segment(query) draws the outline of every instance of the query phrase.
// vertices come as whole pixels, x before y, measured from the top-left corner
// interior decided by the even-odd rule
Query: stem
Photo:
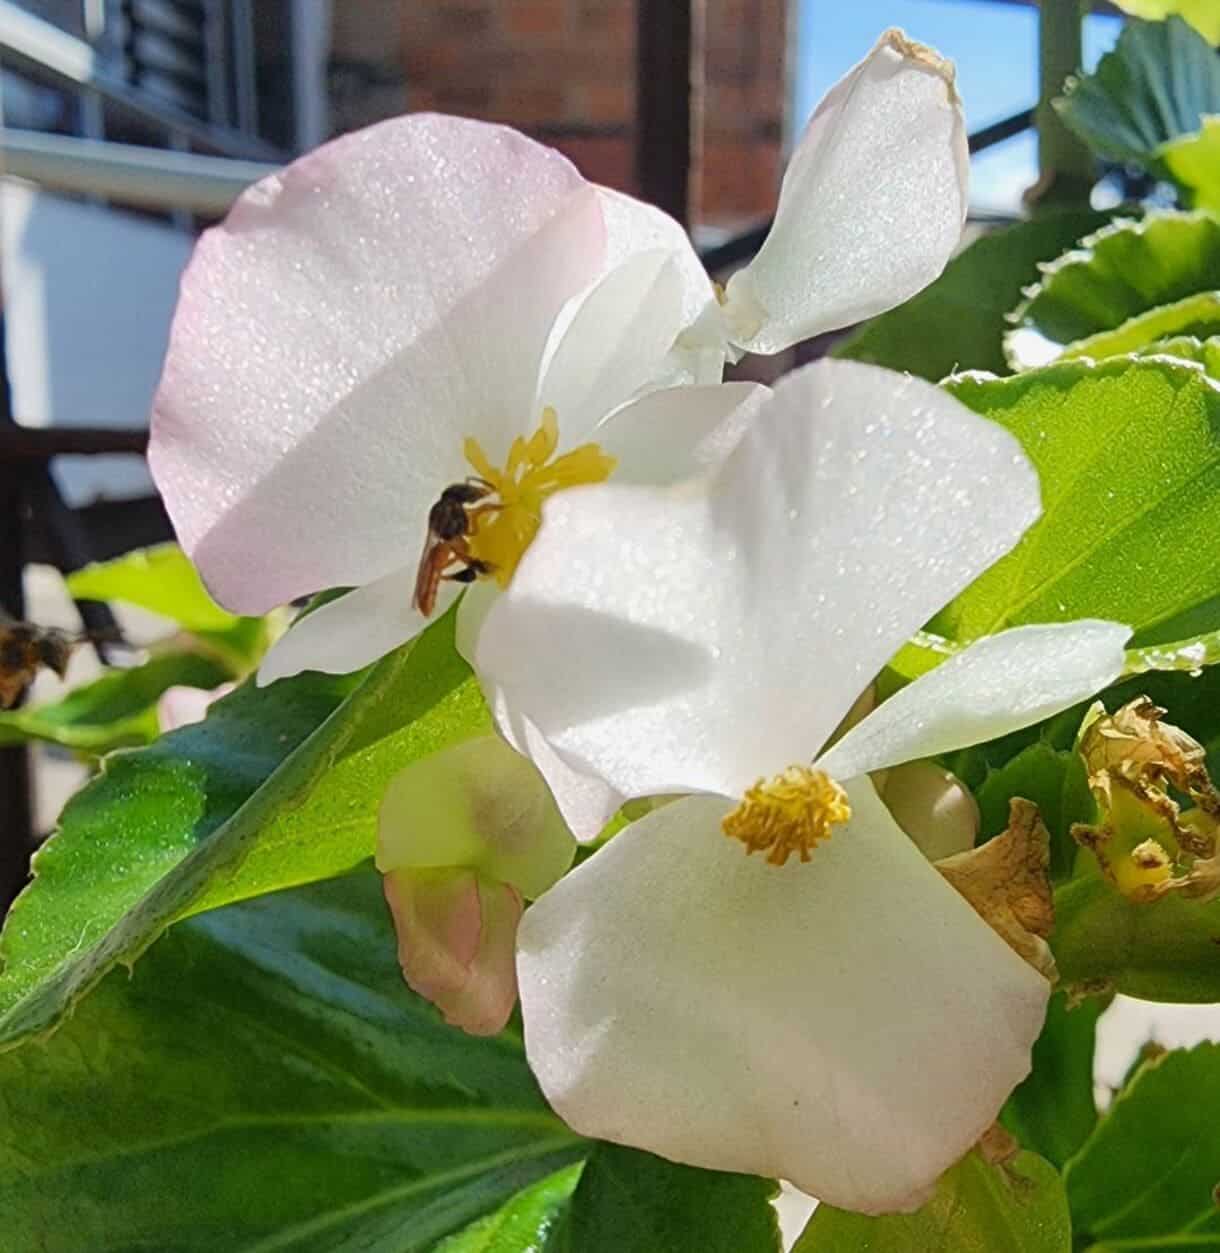
[[[1095,161],[1087,146],[1065,126],[1052,105],[1053,99],[1062,94],[1066,78],[1081,71],[1083,56],[1083,16],[1081,0],[1040,0],[1040,100],[1036,117],[1039,140],[1039,182],[1025,194],[1027,202],[1035,212],[1087,206],[1095,174]]]

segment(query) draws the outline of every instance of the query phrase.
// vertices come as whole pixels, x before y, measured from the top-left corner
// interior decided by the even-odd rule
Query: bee
[[[41,668],[47,667],[62,679],[65,675],[73,651],[83,638],[57,629],[5,617],[0,617],[0,708],[10,709],[16,706],[29,688]]]
[[[470,555],[467,542],[477,516],[500,509],[498,503],[485,501],[496,490],[483,479],[472,478],[445,488],[428,514],[428,534],[418,568],[412,603],[426,618],[434,611],[440,580],[446,579],[461,583],[472,583],[478,576],[492,573],[492,565]]]

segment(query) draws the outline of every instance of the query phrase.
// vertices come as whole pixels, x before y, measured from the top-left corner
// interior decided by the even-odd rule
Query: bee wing
[[[445,543],[433,530],[429,528],[418,566],[412,600],[412,607],[418,610],[426,617],[430,615],[434,606],[441,569],[447,559],[444,551]]]

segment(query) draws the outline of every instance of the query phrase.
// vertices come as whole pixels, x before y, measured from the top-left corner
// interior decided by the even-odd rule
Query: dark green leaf
[[[94,681],[73,689],[59,701],[0,713],[0,745],[39,740],[55,743],[83,753],[100,754],[116,748],[149,743],[159,734],[156,706],[159,698],[169,687],[180,685],[210,690],[232,679],[228,668],[208,657],[188,652],[171,652],[153,657],[150,661],[130,669],[111,669]]]
[[[957,370],[978,369],[1001,373],[1007,368],[1001,345],[1009,311],[1020,301],[1024,287],[1036,279],[1038,263],[1051,261],[1106,220],[1100,213],[1076,212],[1053,215],[986,234],[950,262],[943,275],[927,289],[898,308],[872,320],[834,349],[834,355],[910,372],[934,382]]]
[[[582,1166],[578,1164],[563,1169],[514,1195],[497,1210],[443,1241],[436,1247],[436,1253],[544,1253],[553,1247],[557,1226],[580,1176]]]
[[[1156,172],[1160,146],[1178,136],[1198,131],[1203,115],[1220,113],[1220,64],[1215,51],[1196,29],[1175,15],[1164,22],[1128,22],[1112,51],[1103,56],[1094,73],[1072,80],[1056,106],[1065,123],[1099,155],[1117,162],[1136,162]]]
[[[1150,1001],[1210,1003],[1220,1001],[1220,901],[1203,904],[1172,894],[1152,903],[1132,903],[1090,866],[1089,871],[1055,889],[1055,927],[1050,941],[1063,985],[1106,985],[1119,992]]]
[[[260,690],[249,683],[213,706],[206,721],[165,737],[148,748],[120,753],[105,760],[103,772],[65,807],[58,832],[35,858],[36,879],[14,905],[0,940],[0,1048],[30,1033],[44,1032],[113,965],[132,962],[172,921],[221,904],[342,873],[369,857],[374,849],[376,809],[388,778],[406,763],[486,728],[489,719],[476,683],[454,649],[452,614],[357,679],[308,675]]]
[[[1215,0],[1116,0],[1118,8],[1133,16],[1150,20],[1162,20],[1176,13],[1190,23],[1213,44],[1220,44],[1220,6],[1216,5]]]
[[[449,1028],[402,984],[378,875],[368,871],[230,907],[180,925],[153,947],[133,975],[114,971],[51,1040],[0,1055],[0,1201],[6,1249],[50,1253],[207,1253],[232,1249],[316,1253],[419,1253],[585,1151],[547,1109],[533,1082],[518,1038],[475,1039]]]
[[[1100,617],[1131,624],[1137,645],[1176,640],[1220,626],[1220,562],[1209,558],[1207,546],[1220,531],[1220,393],[1197,368],[1165,359],[1114,359],[1099,363],[1076,360],[1006,379],[966,376],[946,385],[973,410],[1001,424],[1017,437],[1040,473],[1044,514],[1013,551],[979,578],[933,622],[933,629],[954,640],[966,641],[1012,625]]]
[[[1143,1066],[1135,1078],[1116,1098],[1113,1105],[1064,1173],[1080,1248],[1091,1248],[1096,1240],[1102,1249],[1206,1248],[1207,1244],[1174,1243],[1172,1237],[1220,1240],[1220,1217],[1214,1192],[1220,1173],[1220,1046],[1205,1043],[1187,1051],[1176,1051]]]
[[[1009,1169],[990,1166],[973,1152],[943,1177],[933,1199],[915,1214],[871,1218],[820,1205],[792,1253],[1071,1253],[1071,1227],[1063,1185],[1056,1170],[1033,1153],[1021,1153]]]
[[[1220,221],[1204,213],[1156,212],[1138,221],[1118,220],[1082,240],[1081,246],[1041,269],[1041,278],[1010,318],[1016,327],[1008,333],[1004,347],[1012,364],[1019,369],[1047,363],[1067,347],[1099,333],[1115,330],[1135,317],[1191,297],[1220,290]]]
[[[1012,1093],[1000,1119],[1023,1147],[1032,1150],[1060,1168],[1073,1156],[1091,1133],[1098,1119],[1093,1089],[1096,1024],[1108,1001],[1092,996],[1069,1008],[1068,997],[1061,991],[1051,999],[1045,1026],[1034,1048],[1031,1074]]]
[[[547,1253],[710,1253],[778,1253],[780,1243],[777,1216],[769,1201],[778,1192],[773,1182],[748,1176],[707,1171],[679,1165],[639,1151],[599,1142],[589,1158],[555,1241],[547,1246]]]

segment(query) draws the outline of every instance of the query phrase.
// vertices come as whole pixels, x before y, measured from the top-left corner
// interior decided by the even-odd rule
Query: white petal
[[[682,326],[682,280],[678,267],[667,251],[656,250],[635,254],[603,278],[581,302],[548,364],[535,409],[551,405],[556,411],[564,448],[585,442],[598,422],[654,379],[662,367]]]
[[[498,587],[492,582],[478,582],[467,589],[458,608],[456,642],[458,652],[476,669],[485,698],[498,730],[515,750],[532,761],[545,780],[567,825],[577,840],[588,842],[597,838],[623,802],[623,797],[596,776],[577,770],[557,753],[534,724],[511,704],[507,693],[498,687],[492,675],[478,673],[476,664],[478,636],[489,609],[499,595]]]
[[[1038,513],[1037,476],[1013,438],[927,382],[854,363],[821,361],[782,380],[710,486],[699,480],[671,489],[608,485],[559,492],[548,504],[543,526],[506,591],[493,605],[477,643],[476,663],[572,764],[595,773],[626,796],[702,790],[737,795],[758,777],[812,757],[874,675],[907,637],[1016,542]]]
[[[715,385],[674,387],[652,392],[615,412],[598,427],[594,437],[601,447],[616,458],[613,482],[663,486],[717,468],[734,449],[771,392],[767,387],[745,381]]]
[[[820,759],[819,766],[840,780],[980,743],[1039,722],[1090,697],[1119,677],[1125,665],[1124,648],[1132,633],[1127,626],[1099,620],[1082,620],[1068,623],[1017,627],[979,640],[891,696],[851,730]]]
[[[381,579],[350,592],[298,620],[268,651],[257,672],[260,686],[309,670],[335,674],[349,673],[370,664],[421,632],[428,622],[411,604],[416,572],[399,569]],[[441,614],[456,594],[456,584],[444,582],[438,594],[436,613]]]
[[[929,284],[943,269],[959,239],[967,207],[968,156],[963,115],[953,83],[953,66],[893,29],[822,100],[797,147],[784,178],[774,226],[753,262],[729,280],[726,313],[737,343],[754,352],[776,352],[808,336],[855,323],[897,305]]]
[[[1029,1070],[1029,1050],[1039,1032],[1051,987],[992,932],[900,832],[866,780],[849,788],[855,815],[804,863],[772,867],[724,836],[718,824],[732,802],[716,797],[687,798],[660,809],[621,833],[526,911],[519,935],[518,968],[528,1059],[551,1105],[578,1133],[637,1146],[692,1165],[783,1177],[829,1204],[871,1212],[913,1207],[992,1122],[1010,1091]]]
[[[454,744],[406,766],[389,782],[380,806],[377,863],[378,870],[468,868],[517,888],[527,899],[536,897],[553,885],[570,867],[577,848],[539,772],[523,757],[496,736],[484,736]]]
[[[427,510],[444,485],[471,472],[462,459],[462,437],[473,433],[500,457],[512,436],[536,424],[532,407],[542,353],[559,310],[600,272],[605,242],[599,198],[563,157],[507,129],[455,118],[415,114],[342,137],[245,192],[223,225],[205,234],[186,273],[154,413],[150,462],[180,537],[218,599],[231,609],[253,613],[328,586],[364,584],[404,563],[424,538]]]

